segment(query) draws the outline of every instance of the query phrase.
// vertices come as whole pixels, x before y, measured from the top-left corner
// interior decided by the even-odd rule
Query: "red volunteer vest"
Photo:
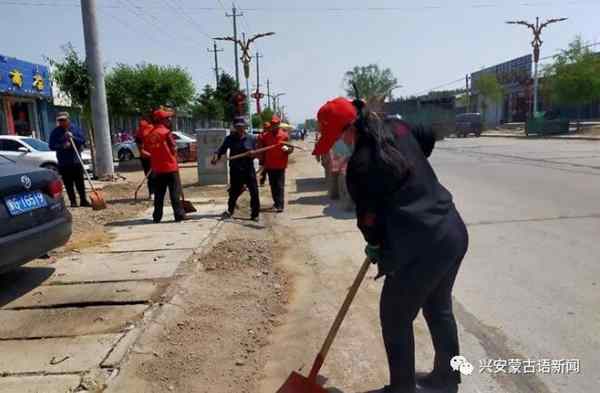
[[[277,170],[286,169],[288,164],[288,154],[282,150],[283,145],[279,146],[265,152],[265,156],[264,165],[267,170]],[[288,134],[280,128],[275,135],[269,131],[262,134],[261,139],[262,145],[265,147],[275,145],[289,140]]]
[[[178,165],[176,155],[171,150],[171,146],[175,147],[171,132],[164,125],[158,125],[150,132],[145,137],[143,143],[144,149],[150,153],[151,157],[151,167],[153,172],[158,174],[163,173],[170,173],[178,171]]]

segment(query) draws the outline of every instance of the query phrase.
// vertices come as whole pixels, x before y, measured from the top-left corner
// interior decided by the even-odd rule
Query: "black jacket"
[[[381,274],[391,273],[404,265],[410,264],[417,256],[443,236],[442,224],[450,212],[455,209],[450,192],[440,184],[424,153],[424,145],[430,146],[431,136],[416,133],[421,138],[421,144],[417,140],[414,133],[407,130],[396,135],[396,145],[407,161],[409,170],[402,178],[394,173],[375,157],[373,144],[363,138],[358,138],[355,150],[347,166],[347,184],[350,195],[356,204],[357,212],[358,226],[368,243],[380,245],[382,249],[382,260],[379,267]],[[420,133],[427,132],[420,129]]]
[[[257,139],[254,135],[246,133],[241,137],[236,133],[232,133],[226,136],[222,144],[216,153],[219,159],[229,151],[230,151],[230,156],[241,154],[256,149],[257,143]],[[254,158],[250,157],[246,157],[229,161],[230,169],[235,172],[254,173],[254,166],[253,164]]]

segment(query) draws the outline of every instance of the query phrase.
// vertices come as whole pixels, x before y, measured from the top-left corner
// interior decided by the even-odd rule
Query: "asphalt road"
[[[469,227],[470,249],[458,278],[455,291],[455,307],[459,323],[463,355],[475,366],[473,374],[464,378],[461,392],[552,393],[595,392],[600,384],[600,337],[600,143],[585,141],[474,139],[449,139],[438,144],[431,159],[440,179],[454,194],[456,203]],[[354,218],[325,197],[321,169],[311,157],[298,155],[288,177],[289,209],[275,226],[285,235],[291,246],[283,261],[294,276],[296,283],[285,324],[274,335],[261,392],[274,392],[292,369],[301,368],[306,373],[342,299],[362,261],[364,243],[355,226]],[[332,392],[364,392],[381,386],[387,379],[385,356],[379,332],[378,299],[382,283],[367,280],[361,289],[322,372]],[[425,324],[420,318],[416,324],[418,370],[427,370],[431,364],[431,344]],[[565,369],[567,364],[580,367],[579,373]],[[481,370],[480,366],[489,362],[493,368]],[[504,363],[515,366],[511,373]]]

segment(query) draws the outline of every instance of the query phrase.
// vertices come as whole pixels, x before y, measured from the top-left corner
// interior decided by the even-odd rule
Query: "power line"
[[[178,0],[167,0],[166,4],[177,13],[182,16],[204,36],[210,39],[212,37],[204,31],[202,26],[199,24],[185,12],[181,4]]]

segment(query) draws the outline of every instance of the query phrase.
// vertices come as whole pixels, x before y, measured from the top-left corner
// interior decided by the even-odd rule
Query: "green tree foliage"
[[[318,128],[318,123],[316,119],[306,119],[304,123],[304,128],[305,128],[312,131],[316,131]]]
[[[263,109],[260,115],[256,114],[256,113],[252,115],[252,124],[253,128],[257,129],[261,129],[264,123],[269,122],[271,121],[274,113],[271,108],[267,107],[267,108]]]
[[[206,120],[219,121],[223,120],[224,114],[224,104],[216,95],[215,90],[210,85],[206,85],[203,90],[202,94],[196,99],[194,104],[192,107],[192,115],[195,120]]]
[[[87,71],[87,67],[84,59],[81,59],[70,42],[63,47],[64,57],[60,60],[48,58],[48,60],[52,68],[52,76],[59,89],[69,96],[72,101],[73,105],[82,107],[85,121],[89,122],[90,118],[90,78]]]
[[[378,104],[383,103],[386,97],[391,97],[393,88],[399,83],[389,68],[381,69],[375,64],[371,64],[366,66],[357,66],[345,73],[344,82],[346,93],[349,97],[356,98],[356,94],[353,85],[355,84],[361,97],[371,104]]]
[[[482,97],[481,104],[483,108],[484,117],[489,103],[497,103],[502,99],[503,95],[503,89],[498,80],[495,74],[489,73],[481,75],[478,79],[473,81],[473,86],[475,91]]]
[[[112,113],[117,114],[143,114],[163,105],[179,110],[187,108],[190,104],[196,92],[191,76],[187,71],[177,66],[163,66],[151,64],[140,64],[133,66],[118,64],[106,77],[108,102]]]
[[[568,48],[564,50],[559,54],[555,56],[554,63],[545,69],[544,72],[547,80],[546,84],[550,96],[559,103],[580,105],[589,103],[596,99],[600,98],[600,56],[594,53],[586,46],[580,37],[576,37],[573,42],[570,43]]]
[[[231,100],[234,94],[239,90],[239,86],[236,82],[234,78],[228,74],[224,73],[220,76],[219,85],[215,93],[215,97],[222,102],[224,110],[224,115],[223,120],[227,122],[232,122],[235,115],[234,109],[231,103]]]

